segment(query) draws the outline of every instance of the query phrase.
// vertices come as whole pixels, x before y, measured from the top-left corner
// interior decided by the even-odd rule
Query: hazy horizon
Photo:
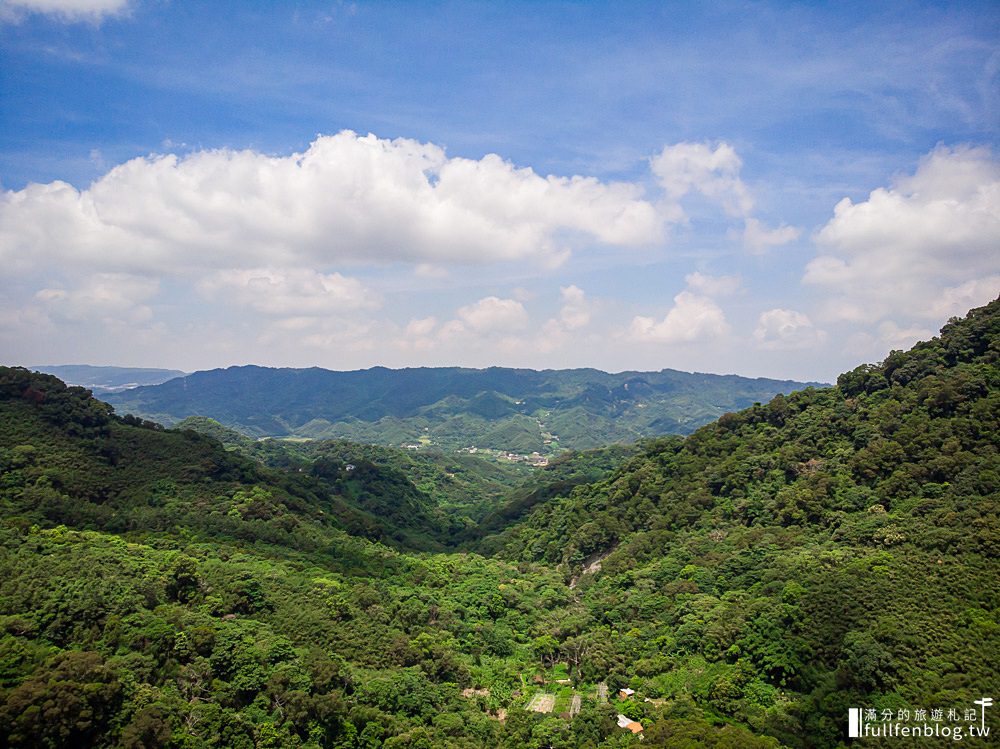
[[[3,366],[18,366],[35,371],[60,368],[85,367],[97,369],[132,369],[169,372],[179,372],[183,377],[204,372],[223,371],[228,369],[252,367],[270,369],[320,369],[338,373],[362,372],[374,369],[387,369],[393,371],[409,369],[467,369],[479,371],[496,368],[543,372],[550,371],[594,370],[609,375],[617,375],[629,373],[656,373],[664,371],[676,371],[688,374],[728,377],[732,376],[750,379],[768,379],[799,382],[806,384],[832,385],[834,383],[815,380],[811,381],[802,381],[786,377],[756,377],[735,372],[710,372],[690,370],[678,370],[668,367],[655,370],[635,370],[631,369],[611,370],[589,367],[534,368],[526,367],[506,367],[499,364],[485,367],[467,367],[460,365],[386,367],[381,365],[348,369],[339,369],[317,365],[296,367],[263,365],[250,362],[200,370],[180,370],[173,367],[135,367],[112,364],[99,365],[74,363],[56,364],[27,364],[10,363]]]

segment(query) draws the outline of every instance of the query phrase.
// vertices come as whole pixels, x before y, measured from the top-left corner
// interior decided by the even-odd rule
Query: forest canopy
[[[831,388],[809,388],[726,414],[688,436],[652,439],[631,450],[573,454],[533,474],[501,474],[344,443],[285,446],[120,417],[85,390],[24,369],[0,368],[0,741],[14,747],[619,747],[835,747],[847,744],[847,708],[965,710],[1000,688],[1000,444],[1000,306],[1000,300],[949,322],[937,338],[843,374]],[[642,738],[619,725],[619,714],[642,725]],[[458,500],[480,488],[486,504]]]

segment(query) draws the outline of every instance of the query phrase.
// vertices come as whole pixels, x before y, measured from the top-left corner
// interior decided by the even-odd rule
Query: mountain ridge
[[[405,450],[313,443],[312,470],[291,458],[278,471],[225,451],[217,440],[118,416],[84,390],[23,370],[0,370],[0,500],[4,510],[0,530],[0,740],[11,746],[376,747],[387,749],[594,749],[640,745],[616,723],[618,712],[643,723],[645,747],[841,749],[849,745],[847,711],[953,710],[958,717],[1000,684],[1000,300],[947,323],[940,337],[845,373],[831,389],[812,388],[726,415],[687,437],[669,436],[602,453],[561,456],[483,522],[500,533],[474,548],[495,553],[408,554],[368,541],[416,528],[379,526],[390,512],[421,527],[435,518],[413,513],[417,490],[433,478],[404,467]],[[281,441],[247,441],[201,421],[224,440],[258,450],[291,450]],[[964,745],[984,746],[967,719],[943,717],[934,724],[968,731]],[[628,687],[635,698],[604,702],[599,695]]]
[[[554,452],[561,448],[583,449],[667,433],[686,433],[726,412],[815,383],[664,370],[656,372],[626,371],[614,374],[595,369],[539,370],[494,367],[483,369],[452,367],[375,368],[345,371],[310,368],[274,368],[244,365],[198,372],[157,385],[137,388],[106,398],[117,410],[170,425],[190,416],[207,416],[239,431],[256,436],[328,437],[391,445],[431,443],[450,448],[475,446],[522,452]]]

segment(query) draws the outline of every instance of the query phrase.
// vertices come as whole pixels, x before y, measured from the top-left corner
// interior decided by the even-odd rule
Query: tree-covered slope
[[[107,405],[92,398],[84,388],[68,387],[54,377],[15,368],[0,368],[0,461],[4,475],[0,503],[5,517],[116,532],[186,528],[194,532],[271,543],[294,548],[312,548],[329,542],[328,533],[335,529],[409,548],[440,549],[453,533],[451,517],[438,509],[432,499],[403,478],[394,475],[391,488],[381,484],[383,478],[362,466],[355,477],[342,465],[338,476],[329,465],[322,476],[305,462],[273,468],[224,449],[215,439],[190,431],[169,431],[132,417],[116,418]],[[373,505],[365,500],[374,495],[379,501]]]
[[[792,745],[833,746],[843,739],[847,707],[970,708],[974,699],[1000,691],[1000,385],[1000,300],[947,324],[939,337],[842,375],[834,389],[811,389],[725,416],[688,437],[653,441],[609,479],[582,487],[536,508],[527,519],[484,543],[509,558],[555,562],[576,579],[586,563],[600,558],[600,572],[579,577],[578,588],[588,613],[580,632],[592,654],[629,648],[631,685],[672,702],[692,697],[702,710],[739,719]],[[601,627],[632,631],[610,648],[592,636]]]
[[[574,599],[555,570],[462,554],[413,557],[344,533],[357,514],[315,476],[266,468],[192,431],[166,431],[130,418],[119,420],[83,390],[25,370],[0,369],[0,738],[9,747],[222,747],[451,748],[615,747],[634,743],[632,735],[616,726],[616,709],[593,698],[594,689],[580,684],[581,710],[572,717],[540,714],[523,709],[551,671],[550,641],[560,614]],[[749,746],[774,746],[739,727],[687,722],[677,727]]]
[[[322,369],[272,369],[249,366],[197,373],[159,385],[135,389],[107,397],[120,413],[130,413],[170,425],[190,416],[207,416],[247,434],[343,439],[382,444],[429,443],[448,448],[476,446],[524,452],[548,452],[563,448],[583,449],[667,433],[686,433],[724,413],[803,387],[804,383],[672,371],[610,374],[594,370],[546,370],[431,368],[392,370],[383,368],[339,373]]]
[[[330,466],[337,463],[341,472],[346,465],[364,466],[367,470],[352,473],[355,479],[365,476],[377,483],[380,479],[378,473],[383,469],[390,474],[403,475],[407,484],[426,495],[425,503],[437,507],[456,520],[455,530],[475,522],[503,504],[510,491],[532,476],[536,470],[524,463],[497,459],[491,455],[478,455],[428,448],[417,450],[356,443],[342,440],[311,440],[253,439],[206,417],[188,417],[176,425],[175,429],[190,429],[217,439],[228,449],[237,451],[269,467],[306,471],[319,478],[331,477]],[[370,481],[366,491],[370,495],[381,491]],[[404,525],[409,523],[408,518],[400,518]]]
[[[0,742],[13,746],[430,748],[811,747],[880,746],[887,742],[847,740],[848,708],[943,716],[926,723],[971,730],[975,700],[1000,692],[1000,300],[946,325],[941,337],[843,375],[834,389],[807,390],[726,416],[688,436],[651,440],[630,455],[614,450],[568,456],[519,490],[483,524],[499,531],[478,543],[498,555],[404,553],[344,533],[354,516],[383,522],[336,485],[363,448],[335,443],[326,455],[245,458],[206,436],[150,428],[110,417],[103,404],[22,370],[7,371],[0,392],[0,499]],[[396,478],[418,487],[419,470],[372,448],[373,476],[397,489]],[[615,726],[618,713],[643,723],[644,739]],[[326,459],[336,466],[331,483],[308,469]],[[599,695],[634,688],[637,697],[604,703]],[[921,738],[922,746],[954,746],[953,739]],[[966,733],[962,746],[991,745]],[[386,501],[382,488],[370,491],[372,502]]]
[[[571,498],[544,506],[523,526],[510,530],[509,554],[572,564],[590,554],[610,548],[629,533],[641,530],[672,531],[697,527],[708,529],[730,526],[837,527],[860,512],[891,518],[913,523],[956,544],[985,551],[997,528],[970,523],[952,513],[957,505],[970,514],[993,507],[981,497],[994,497],[999,489],[998,438],[1000,301],[947,324],[939,338],[921,343],[908,352],[893,352],[881,365],[864,365],[839,377],[836,388],[803,390],[736,413],[729,413],[686,438],[667,438],[647,443],[646,449],[608,480],[577,490]],[[962,529],[962,539],[948,537],[945,528]]]

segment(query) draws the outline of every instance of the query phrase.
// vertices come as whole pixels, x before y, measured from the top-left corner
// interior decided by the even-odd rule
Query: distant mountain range
[[[107,405],[49,375],[0,366],[0,610],[4,675],[0,690],[0,747],[191,745],[189,727],[203,728],[207,746],[332,746],[439,747],[638,746],[612,719],[619,709],[642,719],[645,747],[845,748],[845,706],[958,705],[941,727],[968,738],[977,726],[956,716],[1000,685],[1000,469],[1000,299],[944,326],[940,336],[842,374],[833,388],[807,389],[726,415],[690,435],[562,455],[536,471],[461,454],[342,443],[251,440],[201,417],[170,431],[132,417],[115,418]],[[293,396],[294,379],[318,400],[323,379],[354,381],[360,392],[326,403],[332,414],[368,399],[374,412],[425,408],[402,402],[397,373],[380,372],[382,392],[361,373],[242,369],[190,376],[187,391],[205,394],[198,382],[244,376],[244,398],[262,397],[261,409]],[[419,376],[483,382],[536,382],[542,398],[604,404],[583,373],[430,371]],[[634,698],[600,705],[597,693],[627,686]],[[534,712],[540,695],[554,712]],[[641,391],[634,374],[625,392]]]
[[[156,385],[187,374],[178,370],[149,368],[133,368],[110,366],[71,365],[56,365],[52,366],[32,366],[28,369],[56,376],[68,384],[86,387],[98,395],[115,392],[146,385]]]
[[[524,453],[552,453],[564,448],[581,449],[664,434],[687,434],[724,414],[769,400],[775,395],[823,384],[723,375],[685,373],[677,371],[607,373],[592,369],[561,370],[426,368],[394,370],[380,367],[349,372],[245,366],[199,372],[157,384],[102,396],[121,414],[131,414],[170,426],[190,416],[205,416],[252,436],[335,438],[385,445],[435,445],[447,448],[483,448]]]

